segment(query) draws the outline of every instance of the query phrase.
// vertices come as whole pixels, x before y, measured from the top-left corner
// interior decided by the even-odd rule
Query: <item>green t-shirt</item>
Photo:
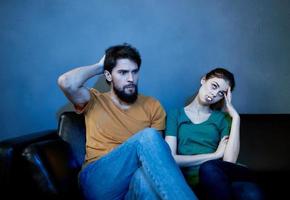
[[[230,124],[230,120],[229,116],[225,113],[220,111],[213,111],[207,120],[203,122],[198,124],[194,124],[187,116],[184,111],[184,108],[181,109],[169,111],[167,117],[165,135],[168,136],[173,136],[177,137],[177,154],[182,155],[191,155],[200,154],[211,153],[215,152],[222,137],[229,134]],[[195,186],[198,182],[198,174],[199,166],[190,167],[182,168],[184,174],[186,179],[191,186]]]

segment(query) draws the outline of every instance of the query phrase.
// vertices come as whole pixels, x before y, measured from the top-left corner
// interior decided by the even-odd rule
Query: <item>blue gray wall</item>
[[[290,94],[289,90],[290,80],[290,12],[290,2],[286,0],[240,0],[236,1],[226,0],[211,1],[197,0],[148,0],[144,1],[124,0],[120,1],[108,0],[87,0],[83,1],[69,0],[0,0],[0,108],[1,112],[0,123],[0,140],[37,131],[57,128],[57,114],[67,108],[68,102],[57,86],[56,81],[59,75],[75,67],[94,63],[101,57],[108,46],[125,42],[131,43],[139,49],[142,55],[143,63],[141,70],[140,91],[145,94],[154,96],[161,101],[166,110],[183,106],[184,102],[199,86],[199,81],[204,73],[216,66],[224,66],[236,74],[237,86],[233,96],[233,102],[240,113],[290,113]],[[87,86],[93,86],[98,79],[92,79]]]

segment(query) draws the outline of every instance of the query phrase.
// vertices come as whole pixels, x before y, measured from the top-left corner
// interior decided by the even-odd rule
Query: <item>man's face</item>
[[[133,103],[136,101],[138,94],[138,90],[137,83],[138,85],[139,72],[138,65],[134,62],[128,59],[118,59],[116,65],[113,69],[111,73],[112,78],[112,82],[111,82],[113,89],[115,93],[120,99],[121,100],[127,103]]]

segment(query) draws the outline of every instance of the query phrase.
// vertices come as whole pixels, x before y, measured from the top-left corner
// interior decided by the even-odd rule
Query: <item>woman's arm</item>
[[[229,89],[226,96],[225,94],[226,107],[227,111],[231,117],[232,119],[231,129],[230,132],[229,137],[225,151],[223,158],[224,161],[235,163],[237,161],[239,153],[240,147],[240,117],[238,113],[235,109],[231,103],[231,92],[229,87]]]
[[[165,139],[169,146],[171,150],[172,155],[174,158],[177,164],[182,167],[187,167],[192,166],[199,165],[205,162],[205,161],[222,158],[224,154],[224,152],[227,142],[227,137],[225,137],[221,140],[217,149],[216,152],[212,153],[195,155],[178,155],[177,152],[177,138],[174,136],[166,136]]]

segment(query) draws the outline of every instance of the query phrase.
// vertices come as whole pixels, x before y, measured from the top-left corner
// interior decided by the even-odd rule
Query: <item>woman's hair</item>
[[[235,87],[235,82],[234,75],[230,72],[227,70],[223,68],[215,68],[209,72],[204,76],[205,80],[207,80],[213,78],[221,78],[227,81],[228,82],[232,92]],[[222,109],[224,106],[224,98],[221,99],[221,100],[215,103],[210,105],[210,108],[213,110],[222,110]],[[186,105],[193,101],[197,94],[198,93],[196,93],[186,101]]]
[[[231,89],[231,91],[233,91],[235,87],[235,79],[233,74],[227,70],[223,68],[216,68],[212,70],[205,75],[205,80],[207,80],[213,78],[219,78],[223,79],[228,82]],[[213,110],[221,110],[224,106],[224,98],[221,99],[221,100],[215,103],[210,105],[210,108]]]

